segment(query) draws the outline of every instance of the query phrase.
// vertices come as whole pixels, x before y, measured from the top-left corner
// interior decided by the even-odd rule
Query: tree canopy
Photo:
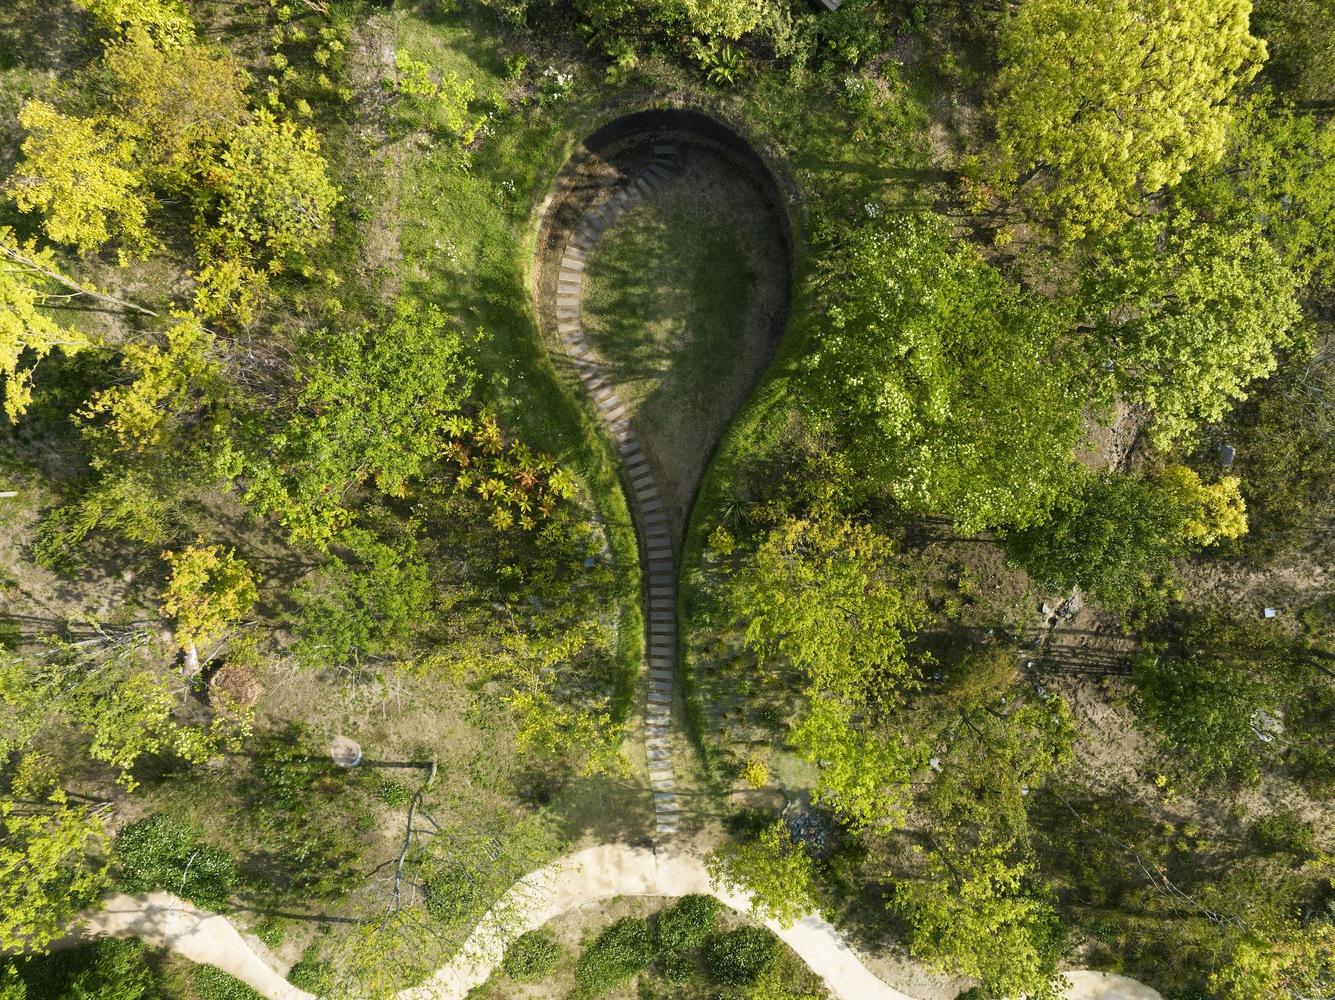
[[[1191,166],[1217,161],[1223,152],[1231,96],[1258,73],[1266,47],[1247,30],[1252,0],[1027,0],[1002,22],[998,46],[1000,65],[993,108],[997,127],[996,169],[1004,185],[1038,182],[1026,195],[1042,213],[1053,215],[1068,235],[1111,230],[1136,211],[1142,197],[1175,184]]]
[[[1083,433],[1082,412],[1090,391],[1081,385],[1081,358],[1057,309],[1009,282],[967,245],[953,241],[943,221],[931,216],[909,216],[855,230],[839,257],[838,276],[819,343],[813,349],[811,387],[821,414],[845,441],[856,467],[869,483],[880,486],[912,513],[949,515],[965,533],[1000,524],[1026,525],[1038,520],[1060,492],[1069,474],[1072,449]]]

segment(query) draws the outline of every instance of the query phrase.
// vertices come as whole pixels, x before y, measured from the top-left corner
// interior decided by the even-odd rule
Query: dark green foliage
[[[314,959],[303,956],[302,960],[293,965],[289,971],[288,980],[292,985],[318,995],[330,989],[333,984],[333,970],[327,965]]]
[[[579,957],[575,972],[581,997],[597,997],[608,993],[646,968],[656,955],[654,938],[647,921],[641,918],[627,917],[618,921],[606,929],[593,944]]]
[[[1268,855],[1279,853],[1288,854],[1299,860],[1317,856],[1316,831],[1314,824],[1289,811],[1282,811],[1258,818],[1248,830],[1249,841],[1260,851]]]
[[[713,929],[721,906],[714,896],[699,894],[691,894],[683,897],[674,904],[659,913],[656,922],[659,944],[662,951],[669,954],[684,952],[698,948]]]
[[[1007,551],[1043,589],[1065,591],[1080,586],[1109,607],[1126,609],[1153,584],[1172,574],[1172,560],[1183,552],[1182,511],[1171,492],[1156,482],[1143,477],[1104,472],[1091,477],[1059,498],[1048,521],[1005,536]]]
[[[770,965],[777,953],[777,941],[769,932],[761,928],[745,925],[727,933],[713,937],[705,944],[704,955],[706,968],[714,981],[727,986],[742,987],[756,980]]]
[[[261,995],[240,980],[211,965],[200,964],[193,967],[195,992],[198,1000],[262,1000]]]
[[[129,825],[117,836],[114,852],[121,869],[116,881],[123,891],[136,894],[162,888],[205,908],[216,907],[227,902],[237,882],[237,866],[233,858],[224,850],[201,842],[198,831],[184,823],[165,814],[157,814]]]
[[[338,536],[336,550],[343,555],[333,555],[313,581],[301,585],[296,596],[304,612],[296,627],[299,639],[294,651],[309,666],[339,665],[406,649],[414,633],[431,622],[433,594],[425,562],[417,556],[415,544],[410,537],[390,546],[362,528],[349,528]]]
[[[1251,725],[1256,711],[1275,712],[1276,697],[1272,687],[1254,678],[1235,661],[1194,656],[1178,659],[1147,654],[1136,658],[1132,677],[1137,689],[1136,708],[1139,720],[1154,727],[1166,745],[1183,753],[1188,765],[1204,779],[1236,771],[1249,781],[1258,775],[1259,749],[1263,745]]]
[[[94,943],[22,960],[17,963],[19,977],[26,988],[26,1000],[158,1000],[160,995],[146,960],[146,950],[142,942],[136,939],[123,940],[107,938]]]
[[[504,971],[515,981],[528,982],[540,980],[549,973],[561,954],[560,946],[543,930],[527,932],[514,941],[507,950],[503,962]]]

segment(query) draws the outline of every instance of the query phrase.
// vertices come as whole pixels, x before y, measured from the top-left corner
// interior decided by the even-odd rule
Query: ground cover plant
[[[1331,993],[1335,954],[1330,834],[1335,770],[1331,260],[1330,10],[1306,0],[1028,0],[1005,5],[617,0],[258,4],[15,0],[0,15],[0,942],[41,951],[105,891],[168,891],[223,913],[261,938],[293,983],[324,996],[385,996],[430,976],[521,876],[571,847],[649,837],[655,796],[638,754],[646,632],[637,532],[614,446],[561,349],[546,202],[582,212],[581,186],[628,170],[635,149],[570,162],[581,141],[622,114],[667,106],[705,111],[755,149],[775,178],[773,193],[709,143],[685,139],[670,185],[609,229],[583,263],[584,332],[626,405],[669,501],[680,577],[681,701],[673,702],[683,839],[722,885],[753,892],[753,914],[788,924],[820,908],[886,977],[929,976],[943,995],[1055,997],[1063,968],[1123,971],[1176,998],[1297,998]],[[770,934],[698,896],[666,906],[620,903],[517,939],[485,991],[493,995],[816,997],[822,987]],[[239,984],[124,941],[2,962],[6,996],[242,997]],[[335,763],[348,739],[360,744],[359,767]]]

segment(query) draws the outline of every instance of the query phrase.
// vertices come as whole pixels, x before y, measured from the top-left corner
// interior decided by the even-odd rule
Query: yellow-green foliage
[[[202,403],[214,398],[223,391],[221,363],[214,335],[204,329],[198,317],[183,314],[177,324],[165,332],[165,345],[131,342],[122,347],[122,369],[132,378],[129,382],[116,384],[94,394],[79,412],[84,418],[107,417],[106,423],[91,432],[96,436],[114,438],[116,450],[148,448],[163,443],[173,423]]]
[[[249,117],[245,88],[249,79],[236,58],[227,51],[194,44],[162,49],[155,45],[145,29],[137,25],[129,29],[123,38],[108,44],[102,62],[113,83],[111,102],[118,111],[121,134],[137,143],[149,169],[171,182],[184,182],[184,172],[202,165]]]
[[[22,807],[10,798],[0,802],[0,948],[6,951],[43,950],[48,942],[61,935],[68,917],[94,901],[106,883],[104,868],[84,868],[84,856],[104,838],[102,819],[83,804],[70,804],[64,791],[56,790],[43,804]]]
[[[133,164],[134,145],[116,134],[114,130],[91,120],[63,114],[43,100],[28,101],[18,118],[29,134],[22,146],[24,157],[6,187],[21,210],[43,212],[45,230],[54,241],[70,244],[85,252],[99,248],[116,235],[142,250],[153,243],[145,225],[149,204],[148,195],[142,192],[143,178]]]
[[[247,565],[235,556],[234,550],[223,551],[221,546],[203,544],[203,538],[179,552],[167,551],[162,554],[171,569],[171,575],[163,595],[165,613],[177,619],[176,640],[182,649],[204,642],[218,635],[230,624],[239,620],[251,609],[257,599],[255,577]]]
[[[50,253],[38,250],[33,243],[19,244],[8,227],[0,227],[0,386],[4,391],[6,415],[15,422],[31,402],[31,376],[35,364],[56,348],[70,354],[87,344],[87,338],[63,327],[40,309],[49,294],[42,288],[53,280],[50,275],[59,273]]]
[[[1159,478],[1170,489],[1183,511],[1182,532],[1184,539],[1196,545],[1207,546],[1222,540],[1240,537],[1247,532],[1246,504],[1240,492],[1240,482],[1236,477],[1226,476],[1211,484],[1204,484],[1195,471],[1183,466],[1172,466],[1163,471]]]
[[[1011,17],[1003,18],[998,50],[1001,62],[995,105],[999,179],[1008,184],[1041,169],[1049,179],[1034,199],[1036,207],[1057,217],[1070,235],[1114,228],[1144,195],[1176,183],[1191,166],[1216,162],[1223,152],[1230,94],[1253,78],[1265,57],[1265,44],[1249,33],[1250,0],[1026,0]]]
[[[74,0],[78,4],[91,12],[100,26],[111,33],[122,34],[135,27],[142,28],[164,47],[187,45],[194,37],[194,25],[184,5],[177,0]]]

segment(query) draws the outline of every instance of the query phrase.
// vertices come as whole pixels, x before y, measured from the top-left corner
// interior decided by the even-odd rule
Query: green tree
[[[183,650],[211,641],[248,613],[258,599],[255,576],[243,560],[236,558],[234,549],[226,551],[219,545],[207,545],[201,537],[196,543],[178,552],[166,551],[161,555],[172,571],[163,595],[165,614],[177,620],[175,640]]]
[[[1219,420],[1235,402],[1246,398],[1249,384],[1272,373],[1277,365],[1276,350],[1293,344],[1301,312],[1297,299],[1298,280],[1255,226],[1210,225],[1185,213],[1169,218],[1159,217],[1132,223],[1107,242],[1090,260],[1080,295],[1080,309],[1097,342],[1089,351],[1109,364],[1114,388],[1151,411],[1149,435],[1160,449],[1195,430],[1200,423]]]
[[[1258,712],[1276,713],[1279,693],[1274,684],[1256,676],[1247,665],[1229,656],[1175,656],[1144,654],[1135,659],[1132,678],[1136,688],[1135,706],[1139,720],[1154,730],[1167,747],[1182,752],[1190,765],[1203,779],[1226,776],[1230,771],[1240,772],[1245,779],[1252,780],[1259,774],[1257,748],[1260,740],[1253,726]]]
[[[60,936],[71,916],[95,902],[106,884],[104,870],[87,862],[104,837],[102,817],[83,805],[70,803],[65,793],[57,790],[39,807],[23,807],[10,799],[0,800],[0,950],[13,951],[26,949],[41,950],[52,940]]]
[[[1329,996],[1335,989],[1335,925],[1328,920],[1318,918],[1303,926],[1295,921],[1269,933],[1246,932],[1231,947],[1227,963],[1211,975],[1211,986],[1223,1000],[1249,1000],[1254,997],[1265,997],[1277,1000],[1300,1000],[1307,997]]]
[[[102,62],[108,81],[110,104],[116,109],[119,134],[135,143],[146,173],[162,184],[183,185],[191,174],[208,168],[216,154],[250,118],[245,91],[249,78],[237,59],[226,50],[193,44],[159,48],[142,26],[136,25],[106,47]]]
[[[983,846],[969,851],[949,851],[935,847],[925,853],[926,868],[921,878],[897,880],[890,906],[907,923],[909,951],[936,968],[980,978],[989,994],[997,996],[1028,996],[1036,1000],[1058,1000],[1063,982],[1055,967],[1065,948],[1065,932],[1045,892],[1033,878],[1031,863],[1008,861],[1004,848]]]
[[[694,31],[707,36],[736,40],[757,26],[770,6],[767,0],[683,0],[686,13]]]
[[[817,908],[817,869],[803,842],[794,840],[785,821],[777,820],[750,841],[726,843],[706,855],[705,864],[713,883],[723,889],[751,894],[750,913],[758,919],[773,919],[783,927],[788,927]]]
[[[216,196],[216,218],[209,235],[229,250],[251,256],[262,248],[275,258],[307,252],[327,236],[330,213],[340,197],[329,177],[316,132],[276,119],[269,111],[261,109],[244,125],[233,130],[207,178],[210,192]]]
[[[987,842],[1012,842],[1028,835],[1027,797],[1056,769],[1072,762],[1077,734],[1068,705],[1060,695],[1020,682],[1015,649],[1000,645],[990,649],[968,652],[949,667],[947,678],[919,703],[929,711],[927,717],[913,723],[931,732],[934,774],[915,801],[936,832],[953,837],[961,831]]]
[[[1175,193],[1183,205],[1205,220],[1245,230],[1259,224],[1286,264],[1301,279],[1311,278],[1318,286],[1327,287],[1335,277],[1335,123],[1287,105],[1265,91],[1240,104],[1231,118],[1225,157],[1215,168],[1193,171]]]
[[[1174,185],[1191,166],[1217,161],[1223,151],[1230,95],[1256,75],[1265,56],[1265,44],[1248,33],[1251,0],[1028,0],[1001,23],[998,52],[1001,63],[993,109],[996,120],[995,170],[1003,184],[1038,182],[1036,188],[1024,192],[1040,212],[1053,215],[1068,235],[1115,229],[1127,215],[1136,213],[1143,195]]]
[[[411,537],[396,545],[385,544],[364,528],[347,528],[338,536],[335,549],[347,558],[332,554],[316,579],[302,585],[296,593],[303,614],[295,629],[299,638],[294,650],[303,663],[313,666],[340,666],[365,659],[405,654],[410,647],[413,637],[432,623],[434,596],[426,565]]]
[[[43,211],[45,230],[52,240],[76,246],[81,251],[97,250],[115,236],[122,237],[128,245],[144,253],[153,243],[145,222],[151,201],[141,191],[143,179],[133,162],[134,145],[118,136],[113,129],[90,120],[63,114],[47,102],[32,100],[23,107],[18,119],[29,134],[22,146],[24,156],[5,188],[22,211]]]
[[[576,995],[582,999],[599,997],[609,993],[647,967],[656,955],[653,935],[645,919],[634,917],[624,917],[608,927],[580,957],[576,964],[575,975],[579,988]]]
[[[829,302],[827,328],[813,352],[813,390],[819,412],[844,440],[853,461],[868,483],[882,486],[913,514],[947,514],[964,534],[997,524],[1027,525],[1038,519],[1060,492],[1071,465],[1071,453],[1082,432],[1082,409],[1089,399],[1077,348],[1065,334],[1067,324],[1044,302],[1009,283],[965,244],[954,243],[944,222],[933,216],[909,216],[853,232],[840,256],[838,294]]]
[[[731,583],[731,604],[747,625],[746,641],[767,663],[797,668],[810,706],[793,731],[793,743],[807,759],[823,763],[816,798],[832,807],[843,820],[858,826],[903,817],[908,776],[925,762],[921,746],[904,740],[892,716],[916,682],[916,670],[909,660],[905,643],[925,614],[920,604],[902,592],[890,542],[873,530],[832,514],[783,520],[766,538]]]
[[[1335,21],[1326,0],[1255,0],[1250,29],[1266,41],[1269,54],[1265,72],[1286,96],[1305,101],[1329,101],[1335,98],[1335,66],[1328,56],[1335,45]]]
[[[347,505],[353,488],[368,481],[385,494],[402,496],[438,455],[452,431],[469,423],[461,415],[474,385],[475,373],[466,356],[461,337],[436,306],[418,308],[402,302],[380,329],[321,330],[305,339],[296,373],[296,396],[285,405],[246,413],[226,461],[230,473],[247,477],[243,498],[263,513],[275,513],[296,539],[325,544],[349,520]]]
[[[1061,497],[1047,522],[1006,535],[1007,552],[1046,590],[1082,588],[1108,607],[1124,610],[1172,574],[1173,560],[1220,539],[1238,537],[1246,528],[1245,506],[1238,492],[1238,480],[1226,476],[1216,484],[1204,485],[1194,471],[1178,466],[1156,475],[1125,475],[1108,472],[1085,476],[1079,487]]]

